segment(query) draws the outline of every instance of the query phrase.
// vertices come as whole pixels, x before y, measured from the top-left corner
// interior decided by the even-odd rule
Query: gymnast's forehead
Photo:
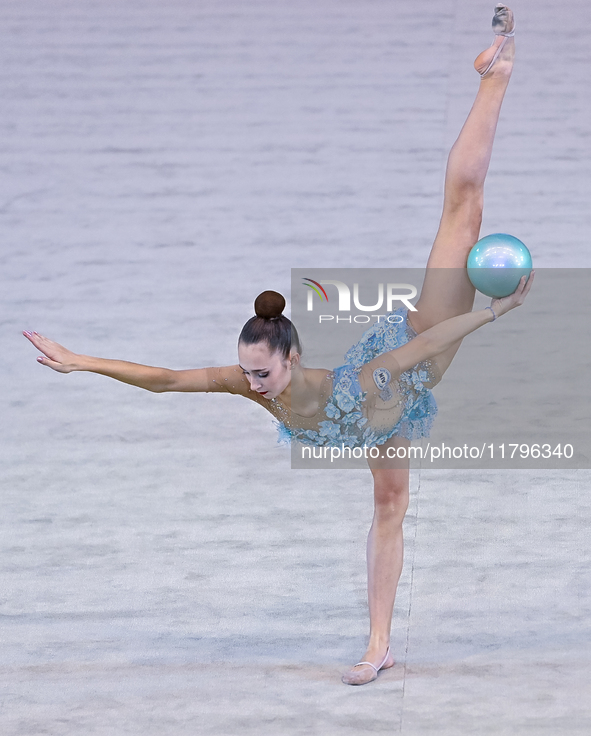
[[[265,341],[249,344],[239,343],[238,350],[240,365],[243,369],[252,370],[264,370],[279,362],[282,362],[282,356],[281,352],[277,350],[273,351]]]

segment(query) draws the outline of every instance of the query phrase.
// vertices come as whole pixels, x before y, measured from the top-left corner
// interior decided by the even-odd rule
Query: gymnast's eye
[[[259,373],[259,377],[262,378],[268,377],[269,373],[267,372],[263,373]]]

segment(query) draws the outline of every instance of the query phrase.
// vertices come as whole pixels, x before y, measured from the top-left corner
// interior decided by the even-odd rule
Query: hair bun
[[[264,291],[255,300],[254,305],[255,313],[257,317],[265,319],[275,319],[280,317],[286,305],[284,297],[276,291]]]

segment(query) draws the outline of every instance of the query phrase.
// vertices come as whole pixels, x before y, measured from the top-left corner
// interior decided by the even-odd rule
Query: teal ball
[[[468,277],[477,290],[486,295],[495,298],[501,298],[512,294],[516,289],[522,276],[529,276],[532,269],[532,259],[529,251],[523,242],[513,236],[502,233],[496,233],[484,237],[475,244],[469,254],[467,264]]]

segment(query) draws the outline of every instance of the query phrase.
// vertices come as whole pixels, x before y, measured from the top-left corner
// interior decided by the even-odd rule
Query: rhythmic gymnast
[[[492,301],[490,307],[472,312],[475,291],[466,272],[467,255],[479,237],[483,204],[483,189],[502,103],[512,71],[514,52],[514,23],[512,10],[499,3],[493,17],[494,44],[478,56],[474,65],[481,78],[475,102],[448,158],[443,210],[439,229],[429,257],[422,293],[409,320],[406,309],[397,310],[399,322],[374,324],[347,354],[346,363],[333,371],[303,367],[298,332],[282,313],[286,301],[276,292],[263,292],[255,302],[256,315],[245,324],[238,341],[238,365],[219,368],[173,370],[75,354],[34,331],[23,333],[43,355],[37,361],[58,372],[90,371],[154,392],[227,392],[242,395],[260,404],[276,417],[283,436],[316,445],[340,444],[408,448],[411,439],[427,436],[436,408],[430,390],[446,371],[465,336],[523,303],[534,279],[523,277],[513,295]],[[370,629],[368,647],[361,661],[342,676],[343,682],[356,686],[375,680],[380,670],[394,666],[389,644],[394,601],[403,561],[402,522],[408,506],[409,484],[408,460],[396,464],[380,458],[368,460],[374,483],[374,519],[368,537],[367,552]]]

